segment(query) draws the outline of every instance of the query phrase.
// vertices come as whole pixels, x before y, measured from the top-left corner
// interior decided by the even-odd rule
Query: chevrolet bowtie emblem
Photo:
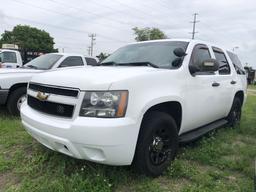
[[[43,101],[47,100],[50,95],[51,94],[47,94],[39,91],[40,92],[38,92],[36,97],[40,100]]]

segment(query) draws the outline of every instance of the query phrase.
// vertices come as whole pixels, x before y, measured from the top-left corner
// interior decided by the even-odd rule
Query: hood
[[[8,74],[23,73],[35,73],[42,72],[42,70],[29,69],[25,68],[14,68],[16,69],[8,68],[0,68],[0,74]]]
[[[97,67],[83,67],[53,71],[39,74],[40,75],[33,76],[31,82],[34,82],[44,84],[60,86],[78,88],[81,90],[104,90],[108,89],[111,83],[120,81],[155,72],[159,70],[159,71],[164,69],[158,69],[150,67],[125,67],[120,66],[112,67],[113,66],[103,67],[99,66]]]

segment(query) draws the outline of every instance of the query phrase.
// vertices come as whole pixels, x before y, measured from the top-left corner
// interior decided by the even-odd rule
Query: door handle
[[[212,82],[212,87],[216,87],[220,86],[220,83],[214,82],[213,84]]]
[[[230,83],[233,85],[237,83],[236,81],[232,80]]]

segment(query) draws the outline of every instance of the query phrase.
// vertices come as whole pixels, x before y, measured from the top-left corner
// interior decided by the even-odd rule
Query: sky
[[[55,45],[60,51],[81,53],[87,55],[90,42],[89,34],[96,33],[96,39],[94,47],[94,56],[102,52],[111,53],[121,46],[134,41],[135,36],[132,29],[134,27],[156,27],[163,31],[170,38],[191,38],[192,22],[194,13],[198,13],[198,21],[196,28],[197,33],[194,38],[211,42],[235,51],[238,55],[243,64],[248,63],[249,66],[256,68],[256,0],[174,0],[93,0],[14,0],[0,0],[0,31],[1,35],[5,30],[12,30],[15,25],[19,24],[32,26],[47,31],[54,39]]]

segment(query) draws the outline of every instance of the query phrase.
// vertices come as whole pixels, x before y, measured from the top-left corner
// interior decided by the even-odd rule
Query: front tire
[[[19,116],[20,114],[20,107],[22,103],[22,101],[23,103],[26,97],[26,87],[21,87],[19,88],[18,88],[12,92],[9,96],[7,104],[7,108],[10,114],[15,116]]]
[[[138,172],[150,176],[155,177],[161,175],[166,168],[170,165],[170,163],[174,158],[177,152],[178,148],[178,137],[177,126],[174,119],[169,115],[165,113],[161,112],[150,112],[143,120],[138,140],[134,159],[133,163]]]
[[[235,97],[230,111],[228,117],[227,116],[228,124],[229,126],[233,127],[240,123],[241,115],[242,112],[241,111],[242,104],[240,99],[237,97]]]

